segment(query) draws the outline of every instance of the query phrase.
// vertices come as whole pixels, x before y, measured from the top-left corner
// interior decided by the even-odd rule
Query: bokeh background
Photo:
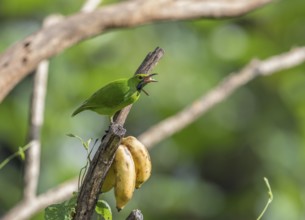
[[[158,23],[136,28],[112,31],[76,45],[51,59],[44,125],[42,131],[42,154],[39,193],[78,175],[80,168],[85,164],[86,154],[79,141],[65,135],[69,133],[77,134],[84,139],[99,138],[107,127],[108,119],[91,112],[85,112],[74,118],[70,117],[71,113],[82,101],[107,82],[120,78],[131,76],[148,52],[159,46],[165,50],[165,55],[153,72],[158,72],[159,83],[147,86],[150,97],[143,95],[131,111],[126,124],[128,134],[137,136],[156,123],[176,113],[213,87],[231,72],[239,70],[253,58],[263,59],[289,50],[293,47],[304,45],[305,3],[301,0],[281,0],[239,18],[216,20],[203,20]],[[237,91],[225,101],[217,105],[194,123],[155,146],[150,151],[153,164],[152,178],[140,189],[136,191],[133,199],[122,212],[116,213],[112,191],[104,196],[113,209],[115,219],[125,219],[132,209],[141,209],[146,219],[176,219],[235,220],[256,219],[268,200],[267,189],[263,180],[264,175],[269,179],[275,198],[263,219],[271,220],[304,219],[305,215],[305,70],[303,65],[266,77],[259,77]],[[78,11],[82,4],[81,0],[44,0],[0,0],[0,51],[38,29],[44,17],[53,13],[68,15]],[[1,161],[25,144],[32,82],[32,76],[27,76],[6,98],[0,105],[0,157]],[[21,200],[23,185],[23,161],[16,158],[0,171],[0,216]],[[42,211],[32,219],[43,219]]]

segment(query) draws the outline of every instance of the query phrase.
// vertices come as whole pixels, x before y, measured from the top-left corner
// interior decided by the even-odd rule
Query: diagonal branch
[[[272,1],[270,0],[237,0],[233,1],[229,0],[178,0],[174,1],[170,0],[156,0],[142,1],[131,0],[103,7],[94,11],[86,13],[83,12],[67,17],[60,22],[51,26],[43,28],[12,46],[0,55],[0,102],[4,99],[11,89],[27,75],[36,68],[39,62],[55,55],[83,40],[116,28],[124,28],[133,27],[159,21],[180,20],[202,18],[223,18],[240,16],[254,10]]]
[[[111,124],[107,133],[94,156],[84,180],[79,193],[77,201],[76,211],[75,215],[73,219],[78,220],[87,220],[91,219],[101,188],[107,173],[111,165],[116,151],[126,131],[123,127],[124,124],[132,105],[129,105],[118,113],[115,118],[114,123]],[[154,51],[149,53],[144,60],[136,72],[136,73],[148,73],[157,63],[164,53],[162,49],[157,47]]]
[[[270,75],[282,70],[288,69],[301,64],[305,62],[305,47],[299,47],[301,48],[296,48],[290,51],[270,58],[262,61],[254,60],[251,62],[239,72],[231,74],[223,80],[213,89],[176,114],[158,123],[139,136],[139,140],[148,147],[151,147],[168,137],[184,128],[193,122],[217,104],[225,99],[229,96],[237,89],[250,81],[254,78],[261,75]]]

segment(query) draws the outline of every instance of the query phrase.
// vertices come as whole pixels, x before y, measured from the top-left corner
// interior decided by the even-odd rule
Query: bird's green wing
[[[88,99],[77,109],[73,112],[72,116],[73,116],[84,110],[91,110],[95,111],[100,114],[107,115],[112,115],[117,111],[129,104],[129,96],[131,89],[128,84],[128,83],[127,79],[121,79],[123,80],[118,80],[108,84],[100,89],[96,92]]]

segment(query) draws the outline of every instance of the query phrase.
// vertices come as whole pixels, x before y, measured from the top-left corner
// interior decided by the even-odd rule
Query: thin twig
[[[260,220],[263,216],[267,210],[269,206],[273,200],[273,194],[271,188],[271,187],[267,178],[265,176],[264,179],[266,185],[268,189],[268,195],[269,197],[267,202],[263,210],[257,219],[258,220]]]
[[[49,28],[43,28],[32,34],[14,45],[8,49],[0,57],[0,103],[12,88],[34,69],[35,69],[40,61],[47,59],[59,53],[65,49],[72,46],[81,41],[116,28],[133,27],[159,21],[195,19],[202,18],[223,18],[240,16],[265,5],[272,0],[208,0],[204,1],[192,0],[160,0],[138,1],[131,0],[105,6],[89,13],[82,12],[65,18],[64,20]]]
[[[11,155],[9,156],[0,163],[0,170],[10,162],[10,161],[19,156],[19,158],[20,156],[22,160],[23,159],[26,151],[31,147],[34,141],[32,141],[28,143],[24,146],[18,148],[18,151],[17,151]]]
[[[220,102],[224,100],[236,90],[254,78],[260,75],[271,75],[278,71],[287,69],[299,65],[305,61],[305,47],[299,47],[301,48],[296,48],[286,53],[281,54],[262,61],[255,60],[251,62],[239,72],[231,74],[223,80],[214,88],[174,115],[167,118],[153,126],[138,137],[140,141],[148,147],[151,147],[168,137],[186,127],[213,107]]]

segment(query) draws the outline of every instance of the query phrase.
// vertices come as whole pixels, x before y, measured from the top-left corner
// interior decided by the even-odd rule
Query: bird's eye
[[[142,76],[138,76],[138,79],[141,80],[144,78]]]

